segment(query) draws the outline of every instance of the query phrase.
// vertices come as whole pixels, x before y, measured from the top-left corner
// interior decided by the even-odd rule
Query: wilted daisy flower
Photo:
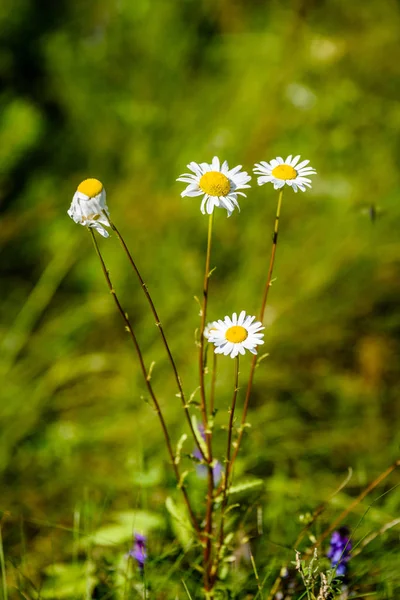
[[[80,183],[74,195],[68,214],[75,222],[84,226],[94,228],[104,237],[109,237],[108,233],[102,226],[110,226],[109,222],[103,213],[103,210],[108,216],[108,209],[106,201],[106,193],[102,183],[98,179],[90,178]]]
[[[244,355],[246,350],[257,355],[256,346],[264,343],[262,339],[264,335],[260,330],[265,329],[259,321],[253,323],[256,317],[252,316],[246,316],[246,312],[242,311],[238,318],[236,313],[233,313],[232,318],[226,315],[224,320],[219,320],[214,322],[215,330],[210,332],[209,341],[215,345],[215,353],[225,354],[235,358],[239,353]]]
[[[306,187],[311,188],[311,180],[308,176],[316,174],[315,170],[308,166],[309,160],[305,160],[299,163],[300,155],[295,156],[289,155],[284,161],[282,157],[273,158],[270,162],[262,161],[256,164],[254,171],[257,175],[261,175],[258,179],[258,185],[262,185],[266,183],[270,182],[274,185],[274,189],[280,189],[286,184],[290,186],[296,193],[298,188],[302,191],[306,191]]]
[[[215,208],[226,208],[229,217],[236,207],[240,210],[237,200],[237,195],[247,196],[246,194],[237,190],[251,187],[247,184],[251,178],[247,173],[241,170],[242,166],[239,165],[230,170],[226,160],[220,166],[220,161],[218,157],[214,157],[211,164],[205,163],[199,163],[191,162],[187,167],[195,174],[189,173],[182,174],[177,180],[189,184],[181,194],[182,197],[187,196],[204,196],[201,205],[201,212],[211,214]]]

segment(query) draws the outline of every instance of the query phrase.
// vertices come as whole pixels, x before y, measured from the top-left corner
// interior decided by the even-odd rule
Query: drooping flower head
[[[136,560],[138,566],[141,572],[144,570],[145,562],[147,558],[146,547],[147,538],[143,535],[138,533],[134,533],[133,547],[132,547],[127,556],[132,558]]]
[[[308,166],[309,160],[305,160],[299,163],[300,155],[295,156],[289,155],[284,161],[282,157],[277,157],[269,162],[263,161],[255,165],[254,173],[258,175],[258,185],[262,185],[269,182],[273,184],[275,189],[280,189],[286,184],[290,186],[296,193],[298,189],[304,192],[307,187],[311,188],[311,179],[308,177],[317,173],[312,167]]]
[[[230,170],[227,161],[223,161],[222,166],[218,157],[214,157],[211,164],[192,162],[186,166],[192,173],[181,174],[177,180],[188,184],[186,188],[181,194],[182,197],[187,196],[203,196],[201,207],[202,214],[211,214],[215,208],[226,208],[229,217],[236,207],[240,212],[240,209],[237,200],[238,195],[246,196],[246,194],[237,190],[249,188],[247,184],[251,178],[247,173],[241,170],[242,166],[239,165]]]
[[[260,321],[254,322],[256,316],[246,316],[246,312],[242,311],[238,318],[236,313],[233,313],[232,318],[225,316],[224,320],[219,320],[214,322],[215,329],[209,333],[209,341],[215,345],[215,353],[220,354],[229,355],[234,359],[239,353],[244,355],[246,350],[254,354],[257,354],[256,346],[264,343],[263,338],[264,334],[260,332],[264,329]]]
[[[203,458],[199,447],[196,446],[191,455],[200,462],[199,463],[196,467],[197,476],[204,479],[207,475],[207,466],[201,462]],[[215,459],[213,469],[213,477],[214,485],[218,485],[221,478],[222,471],[222,467],[221,463]],[[204,440],[206,439],[204,427],[201,423],[197,427],[201,436]]]
[[[108,209],[106,201],[106,193],[102,183],[98,179],[90,178],[80,183],[73,197],[71,205],[68,211],[68,215],[78,224],[96,229],[103,237],[109,237],[108,233],[103,226],[109,227],[110,223],[104,213],[108,214]]]
[[[331,566],[336,569],[336,574],[339,576],[345,576],[348,568],[347,563],[350,559],[352,546],[350,540],[350,533],[348,527],[342,527],[335,531],[334,531],[331,537],[329,550],[327,556],[331,561]]]

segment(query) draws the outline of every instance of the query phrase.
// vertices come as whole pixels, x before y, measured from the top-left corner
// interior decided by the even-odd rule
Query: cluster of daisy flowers
[[[251,179],[247,172],[242,170],[242,164],[230,169],[226,160],[221,165],[218,157],[214,157],[211,164],[190,162],[186,167],[193,173],[184,173],[176,180],[189,184],[180,196],[203,196],[200,209],[203,214],[211,214],[215,208],[226,208],[229,217],[236,207],[240,211],[237,195],[247,196],[241,190],[251,187],[247,184]],[[258,176],[258,186],[267,183],[272,183],[275,189],[283,188],[285,184],[291,187],[296,193],[299,189],[304,192],[307,187],[311,188],[311,180],[308,176],[316,174],[315,170],[308,165],[310,160],[305,160],[299,163],[300,155],[293,157],[289,155],[285,160],[281,157],[277,157],[269,162],[263,161],[255,165],[254,172]]]
[[[176,180],[188,184],[180,196],[195,197],[202,196],[200,209],[203,214],[211,215],[215,208],[225,208],[229,218],[236,208],[240,211],[238,196],[247,196],[242,190],[249,188],[250,177],[240,164],[230,170],[227,160],[221,163],[218,157],[214,157],[211,163],[190,163],[186,166],[191,172],[180,175]],[[215,354],[222,354],[234,358],[248,351],[257,355],[257,346],[263,343],[262,323],[253,316],[247,316],[243,310],[238,318],[236,313],[209,324],[203,334],[215,347]],[[105,191],[101,182],[96,179],[86,179],[78,187],[68,211],[69,216],[78,224],[95,229],[103,238],[110,235],[105,228],[111,226]],[[262,161],[255,165],[254,172],[259,186],[270,182],[276,190],[282,190],[286,183],[296,193],[299,189],[303,192],[312,187],[310,176],[316,173],[307,160],[300,161],[300,155],[295,156],[289,155],[285,160],[281,157],[274,158],[270,162]]]
[[[229,218],[236,207],[240,211],[237,196],[247,196],[242,190],[251,187],[247,184],[251,178],[246,171],[242,171],[242,164],[230,169],[226,160],[221,164],[218,157],[214,157],[211,164],[190,162],[187,166],[192,173],[183,173],[177,180],[189,184],[180,196],[203,196],[200,209],[203,214],[212,214],[215,208],[225,208]],[[246,316],[246,311],[242,311],[238,318],[235,312],[231,317],[225,316],[224,320],[218,320],[208,324],[204,330],[203,334],[209,342],[214,344],[216,354],[222,354],[235,358],[240,354],[244,355],[247,350],[253,354],[257,354],[257,346],[263,343],[262,323],[256,320],[255,316]],[[275,189],[280,189],[287,185],[291,187],[296,193],[299,189],[304,192],[307,188],[311,188],[311,180],[309,176],[317,172],[309,164],[309,160],[300,161],[300,155],[295,156],[289,155],[285,160],[281,157],[277,157],[269,162],[263,161],[255,165],[254,172],[258,176],[258,185],[272,183]]]

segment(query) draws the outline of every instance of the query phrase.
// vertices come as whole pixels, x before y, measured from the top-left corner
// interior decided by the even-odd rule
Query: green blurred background
[[[250,501],[246,529],[255,529],[255,504],[263,514],[265,528],[255,547],[259,564],[267,564],[269,554],[283,556],[299,530],[298,515],[325,501],[353,467],[351,483],[324,515],[327,523],[372,479],[398,458],[399,445],[400,205],[399,3],[364,1],[161,0],[63,1],[3,0],[0,9],[0,76],[2,80],[0,130],[1,371],[0,442],[1,509],[8,513],[3,535],[12,564],[27,556],[33,581],[47,564],[69,559],[69,527],[90,505],[91,531],[113,520],[113,515],[140,508],[148,515],[165,515],[164,497],[175,494],[158,421],[146,397],[138,366],[102,276],[88,233],[65,214],[78,183],[87,177],[98,177],[106,187],[111,215],[125,237],[156,303],[188,394],[197,388],[195,331],[200,322],[195,295],[200,297],[208,219],[199,212],[200,199],[179,197],[184,185],[175,181],[190,161],[210,162],[214,154],[251,172],[254,162],[299,153],[319,172],[307,194],[285,192],[275,274],[266,315],[266,358],[257,372],[249,420],[252,424],[236,466],[238,477],[264,479],[263,492]],[[225,211],[216,211],[209,318],[219,318],[234,311],[258,312],[268,263],[277,195],[271,186],[258,187],[254,186],[228,221]],[[100,243],[118,292],[134,323],[148,364],[156,360],[152,378],[176,443],[185,428],[170,369],[145,300],[114,235]],[[226,421],[232,386],[233,361],[219,360],[218,425]],[[393,519],[400,504],[398,492],[391,492],[369,516],[367,531]],[[216,447],[222,451],[225,432],[216,428]],[[243,385],[251,361],[248,357],[241,364]],[[359,565],[358,574],[365,578],[372,567]],[[157,548],[164,548],[164,534],[157,533]]]

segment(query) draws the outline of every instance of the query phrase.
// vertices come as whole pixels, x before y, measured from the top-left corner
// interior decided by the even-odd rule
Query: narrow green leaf
[[[175,464],[179,464],[179,463],[181,459],[181,455],[184,442],[187,440],[187,434],[183,434],[180,438],[177,444],[175,456]]]
[[[202,436],[198,426],[197,419],[195,415],[192,416],[192,421],[193,427],[196,437],[196,441],[198,445],[206,458],[208,455],[206,443]]]

